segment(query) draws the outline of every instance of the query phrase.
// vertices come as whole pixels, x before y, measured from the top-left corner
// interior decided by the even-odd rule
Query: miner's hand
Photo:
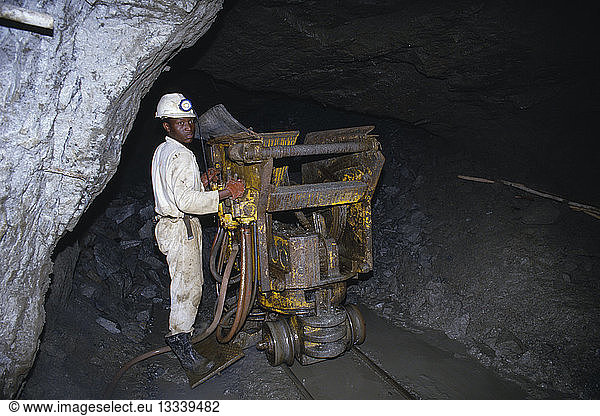
[[[236,199],[243,195],[245,189],[244,184],[241,180],[229,180],[224,188],[230,191],[232,199]]]

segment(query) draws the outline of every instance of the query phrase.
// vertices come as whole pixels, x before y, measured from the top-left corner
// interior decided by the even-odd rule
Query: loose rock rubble
[[[154,210],[147,187],[138,187],[137,192],[125,195],[121,194],[111,201],[109,206],[101,216],[97,217],[82,237],[84,244],[81,249],[80,258],[75,269],[74,289],[91,303],[101,315],[95,322],[111,333],[121,333],[134,342],[140,342],[148,331],[148,323],[152,317],[152,311],[154,307],[166,308],[169,304],[169,277],[163,255],[157,250],[152,233]]]

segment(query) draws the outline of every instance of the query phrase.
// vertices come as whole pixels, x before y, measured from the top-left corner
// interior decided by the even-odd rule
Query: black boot
[[[179,333],[165,338],[167,344],[175,354],[179,360],[183,368],[187,371],[196,373],[209,371],[214,365],[214,363],[197,352],[193,347],[190,341],[190,333]]]

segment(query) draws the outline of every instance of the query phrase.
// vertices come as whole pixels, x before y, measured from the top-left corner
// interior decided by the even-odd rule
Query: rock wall
[[[478,159],[497,168],[495,172],[480,172],[527,183],[557,182],[557,187],[548,190],[559,194],[569,192],[573,200],[600,201],[600,193],[591,178],[597,177],[600,160],[588,150],[595,141],[594,109],[599,86],[596,75],[598,67],[596,49],[597,26],[592,20],[598,11],[531,2],[462,0],[451,2],[345,0],[336,2],[239,0],[227,9],[220,25],[195,67],[209,72],[215,77],[253,90],[282,92],[343,109],[406,121],[464,146]]]
[[[55,25],[52,36],[15,28],[0,27],[0,122],[2,126],[0,152],[0,270],[0,398],[14,397],[34,360],[45,318],[44,301],[52,269],[51,255],[57,240],[68,230],[73,228],[82,214],[116,171],[122,145],[133,123],[141,100],[167,63],[177,52],[192,45],[209,29],[222,5],[222,0],[192,0],[150,1],[20,0],[5,3],[47,13],[54,17]]]

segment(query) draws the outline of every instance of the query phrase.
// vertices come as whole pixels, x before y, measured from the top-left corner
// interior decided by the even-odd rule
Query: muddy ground
[[[302,132],[368,124],[375,125],[387,161],[373,201],[374,270],[349,286],[349,301],[360,302],[400,327],[440,329],[447,337],[463,343],[472,357],[505,378],[517,382],[531,398],[600,398],[600,314],[597,300],[600,293],[600,221],[561,204],[497,184],[476,183],[457,179],[457,174],[496,178],[498,167],[478,163],[478,157],[414,127],[396,121],[337,111],[312,103],[273,97],[238,96],[222,89],[218,92],[228,109],[245,124],[259,131],[298,129]],[[100,398],[103,390],[120,365],[141,352],[162,345],[169,303],[167,266],[153,242],[150,227],[152,212],[151,186],[146,175],[149,157],[135,135],[148,135],[147,121],[139,120],[128,141],[133,149],[125,150],[119,174],[72,234],[65,236],[57,250],[57,263],[74,282],[55,300],[49,297],[47,321],[36,362],[19,397],[26,399]],[[258,352],[251,351],[250,356],[231,369],[230,376],[236,383],[217,385],[211,395],[216,398],[247,399],[294,399],[300,397],[280,368],[272,368]],[[179,394],[187,383],[174,357],[167,355],[134,367],[123,379],[114,398],[155,398]],[[215,288],[207,277],[204,300],[197,323],[198,331],[211,319]],[[204,244],[206,252],[215,229],[212,218],[204,219]],[[526,184],[542,191],[547,183]],[[152,111],[150,103],[140,111]],[[143,165],[132,167],[137,158]]]

